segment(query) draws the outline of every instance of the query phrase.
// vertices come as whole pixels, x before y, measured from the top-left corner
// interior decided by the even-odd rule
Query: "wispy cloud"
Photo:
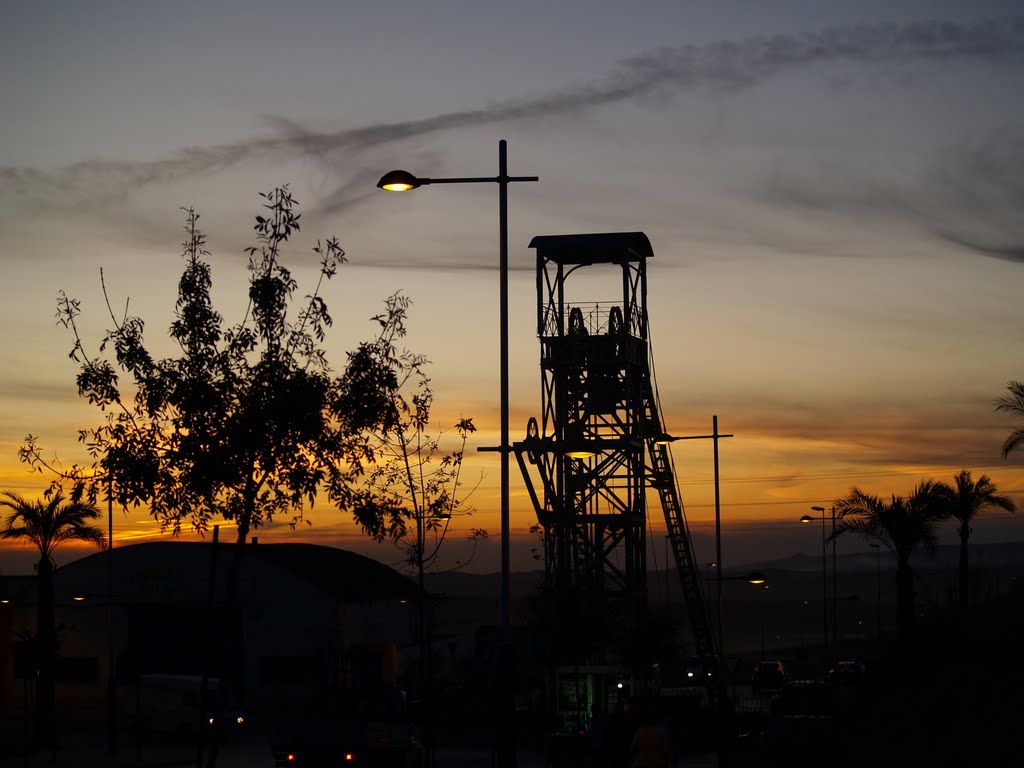
[[[344,151],[348,163],[363,150],[411,138],[458,128],[575,113],[640,97],[659,89],[687,90],[749,88],[776,76],[829,62],[888,62],[999,57],[1024,51],[1024,19],[1012,18],[971,24],[945,21],[830,28],[814,33],[770,36],[653,50],[622,61],[603,77],[532,98],[500,102],[479,109],[449,112],[413,120],[374,124],[332,132],[313,132],[293,121],[277,118],[274,136],[217,145],[187,147],[164,159],[132,161],[86,160],[49,171],[30,167],[0,166],[0,185],[8,196],[37,209],[97,209],[125,200],[139,189],[192,177],[209,176],[249,162],[312,156],[328,159]],[[349,177],[325,192],[319,206],[337,212],[359,202],[366,195],[358,193],[366,179]]]

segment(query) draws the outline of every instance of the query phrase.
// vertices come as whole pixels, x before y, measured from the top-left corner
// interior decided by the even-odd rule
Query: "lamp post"
[[[116,704],[117,700],[116,689],[113,617],[113,606],[108,603],[107,612],[108,666],[107,671],[107,729],[108,753],[113,754],[117,752]],[[108,531],[107,576],[107,589],[112,601],[114,589],[113,489],[113,479],[112,472],[108,468],[107,481],[108,505]]]
[[[707,562],[705,565],[705,582],[711,582],[712,580],[711,570],[717,568],[717,562]],[[705,595],[705,609],[708,615],[710,615],[711,606],[710,605],[710,601],[707,595]]]
[[[713,415],[712,426],[712,435],[674,436],[663,434],[656,436],[654,443],[661,445],[681,440],[700,439],[713,439],[713,466],[714,480],[716,561],[715,559],[717,591],[717,636],[718,654],[716,674],[717,707],[719,723],[718,736],[718,755],[720,768],[725,765],[726,758],[724,752],[725,700],[727,692],[727,683],[725,671],[727,666],[724,662],[724,606],[722,554],[721,519],[719,472],[719,439],[733,437],[733,434],[719,434],[717,415]]]
[[[765,660],[766,648],[765,635],[766,635],[764,598],[763,600],[762,598],[760,606],[760,636],[761,640],[760,657],[761,661]],[[760,588],[765,592],[769,587],[768,583],[763,583]]]
[[[510,641],[510,525],[509,502],[509,400],[508,279],[508,184],[512,182],[537,182],[538,176],[509,176],[507,172],[507,142],[503,138],[499,142],[499,160],[498,175],[493,177],[421,178],[403,170],[394,170],[387,173],[377,183],[377,188],[397,192],[408,191],[431,184],[454,184],[497,183],[499,188],[499,313],[500,357],[499,368],[500,390],[500,444],[496,449],[500,454],[501,591],[500,598],[501,626],[503,639],[506,644]],[[514,760],[507,756],[504,765],[511,765]]]
[[[666,610],[670,609],[671,602],[670,597],[670,577],[669,554],[670,536],[666,535],[664,541],[665,584],[665,604]]]
[[[881,637],[881,590],[880,567],[880,553],[881,547],[880,543],[869,543],[869,547],[875,550],[876,558],[876,580],[875,631],[876,639]]]
[[[837,574],[837,543],[835,519],[835,507],[831,506],[831,532],[832,554],[832,580],[833,634],[833,645],[838,646],[838,621]]]
[[[809,523],[820,519],[822,523],[822,599],[823,643],[826,650],[828,646],[828,601],[827,597],[828,593],[827,564],[827,537],[825,525],[826,518],[823,513],[820,517],[816,517],[809,515],[803,515],[800,519],[800,523]],[[811,506],[812,511],[825,512],[823,507]]]
[[[713,415],[712,424],[712,434],[708,435],[676,436],[665,434],[658,435],[655,439],[656,444],[667,444],[680,440],[703,439],[713,439],[713,469],[714,479],[716,560],[712,565],[717,566],[717,588],[718,608],[717,612],[718,626],[718,649],[720,659],[724,654],[723,620],[724,608],[724,602],[721,582],[723,570],[721,566],[722,557],[721,516],[719,472],[719,449],[718,444],[720,439],[734,436],[730,434],[722,434],[718,432],[718,424],[717,415]],[[719,678],[723,679],[720,673]]]

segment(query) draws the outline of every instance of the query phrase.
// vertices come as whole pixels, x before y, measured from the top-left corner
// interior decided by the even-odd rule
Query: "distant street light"
[[[823,640],[824,648],[828,648],[829,641],[828,634],[828,589],[827,566],[827,535],[825,523],[828,518],[824,515],[825,507],[811,506],[811,510],[822,513],[820,517],[816,517],[809,515],[803,515],[800,519],[800,523],[809,523],[821,519],[822,525],[822,600]],[[833,532],[834,530],[834,507],[833,509]]]
[[[763,585],[767,583],[768,579],[762,572],[755,571],[739,576],[732,576],[728,577],[718,576],[713,578],[717,581],[743,581],[755,585]]]

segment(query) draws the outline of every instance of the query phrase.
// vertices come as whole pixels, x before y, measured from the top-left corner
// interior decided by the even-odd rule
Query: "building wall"
[[[115,549],[112,562],[107,551],[61,567],[55,575],[56,618],[60,631],[63,679],[58,684],[58,700],[63,710],[72,709],[82,716],[105,711],[111,655],[119,688],[130,687],[138,672],[201,673],[206,663],[208,671],[236,685],[256,707],[285,706],[322,697],[335,688],[364,681],[391,682],[400,677],[397,649],[415,643],[415,609],[397,599],[354,600],[339,602],[327,585],[314,584],[283,566],[248,554],[243,562],[233,611],[223,609],[229,558],[218,555],[214,611],[209,610],[210,547],[138,545]],[[35,629],[35,605],[6,605],[0,616],[1,637]],[[9,700],[22,681],[13,678],[13,660],[0,655],[0,681],[11,679],[0,691]],[[216,638],[223,633],[223,656],[218,659]],[[77,593],[87,596],[81,602],[71,599]]]

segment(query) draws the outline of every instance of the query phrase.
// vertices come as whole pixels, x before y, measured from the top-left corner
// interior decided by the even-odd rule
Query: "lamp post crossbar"
[[[539,180],[539,176],[497,176],[495,177],[459,177],[437,178],[423,178],[417,177],[418,182],[422,185],[439,184],[481,183],[528,182],[534,182]]]

